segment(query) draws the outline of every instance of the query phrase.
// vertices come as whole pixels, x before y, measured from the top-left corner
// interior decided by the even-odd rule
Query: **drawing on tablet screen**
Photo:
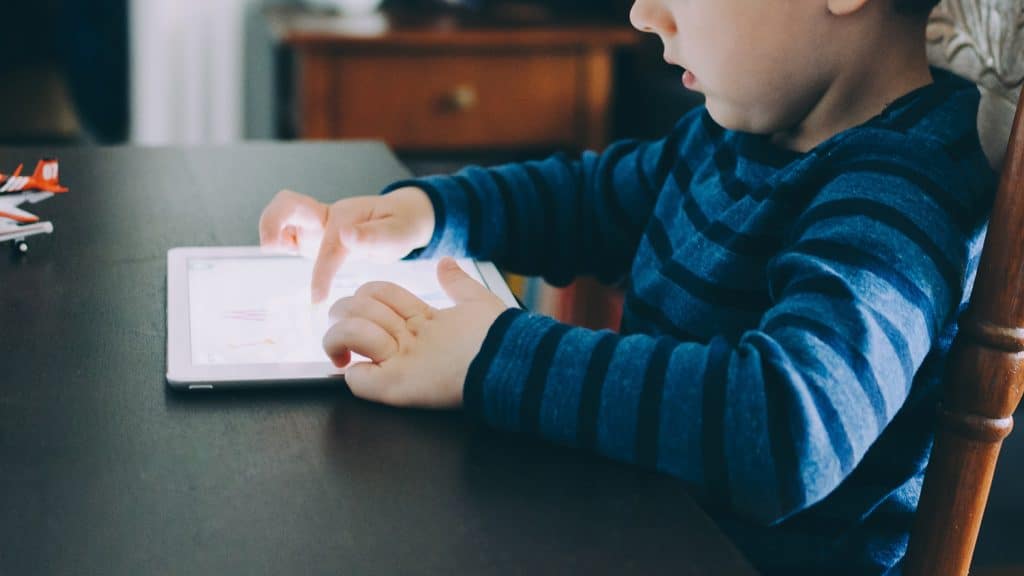
[[[263,322],[267,320],[268,316],[267,310],[263,309],[251,309],[247,310],[229,310],[223,313],[223,318],[226,320],[233,320],[257,322]]]
[[[406,261],[384,266],[367,263],[348,263],[332,284],[330,295],[323,304],[310,304],[310,285],[312,262],[303,258],[281,256],[254,258],[197,258],[189,261],[189,290],[192,360],[194,364],[239,364],[305,362],[329,362],[320,343],[328,327],[329,306],[338,299],[350,295],[369,280],[385,280],[397,283],[416,294],[433,307],[444,308],[453,304],[436,281],[436,261]],[[471,262],[461,261],[462,267],[479,281],[478,271]]]

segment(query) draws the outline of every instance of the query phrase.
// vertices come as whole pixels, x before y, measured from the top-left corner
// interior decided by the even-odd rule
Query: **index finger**
[[[394,283],[381,281],[373,281],[363,285],[356,291],[356,295],[365,295],[373,298],[388,306],[400,316],[406,320],[415,316],[429,316],[433,310],[427,303],[406,289]]]
[[[326,207],[314,199],[288,190],[279,191],[261,214],[259,222],[260,245],[275,246],[281,246],[286,244],[282,236],[285,229],[289,226],[295,226],[307,229],[318,229],[323,228],[326,217]]]
[[[313,269],[311,292],[313,304],[321,302],[328,296],[333,279],[337,272],[341,267],[349,251],[340,241],[340,234],[336,225],[329,223],[324,235]]]
[[[325,352],[335,365],[342,367],[351,361],[351,354],[355,353],[363,356],[375,363],[379,363],[393,356],[399,348],[398,341],[381,327],[368,319],[354,317],[335,324],[326,332],[322,339],[322,346]]]

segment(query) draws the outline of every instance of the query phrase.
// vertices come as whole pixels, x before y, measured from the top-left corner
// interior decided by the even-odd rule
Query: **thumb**
[[[369,362],[358,362],[348,366],[345,370],[344,377],[346,384],[353,395],[364,400],[397,406],[409,405],[409,400],[400,396],[401,390],[396,388],[397,381],[393,372],[382,365]]]
[[[439,262],[437,274],[440,285],[445,292],[456,304],[480,299],[489,295],[487,288],[475,280],[459,267],[454,259],[446,257]]]
[[[373,401],[378,401],[383,388],[379,379],[380,366],[367,362],[357,362],[349,365],[345,370],[344,377],[346,384],[354,395],[360,398]]]

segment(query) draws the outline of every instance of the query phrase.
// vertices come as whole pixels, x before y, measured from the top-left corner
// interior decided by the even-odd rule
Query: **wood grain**
[[[573,51],[564,51],[490,53],[470,52],[442,53],[370,52],[335,51],[327,72],[332,76],[336,92],[334,99],[328,103],[333,120],[328,132],[335,137],[381,139],[401,150],[444,150],[476,148],[511,148],[525,145],[555,147],[573,144],[577,139],[576,104],[581,88],[574,80],[581,62]],[[468,96],[464,102],[457,100],[460,93]]]

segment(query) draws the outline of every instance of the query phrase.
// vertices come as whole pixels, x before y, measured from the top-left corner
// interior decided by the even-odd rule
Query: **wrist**
[[[413,244],[413,249],[420,249],[428,246],[433,236],[436,224],[436,219],[433,204],[427,192],[420,187],[408,185],[394,185],[383,191],[402,207],[398,212],[407,215],[410,234],[410,238]]]
[[[446,182],[448,178],[443,176],[432,176],[422,178],[397,181],[382,190],[381,194],[389,195],[408,188],[415,189],[417,198],[421,192],[426,195],[430,208],[421,214],[425,219],[423,233],[430,229],[430,236],[422,247],[414,249],[408,258],[432,258],[441,255],[460,256],[466,253],[460,242],[464,233],[460,221],[451,222],[452,213],[448,204],[454,201],[456,210],[455,215],[457,217],[464,212],[459,205],[463,203],[463,195],[454,194]]]
[[[421,188],[417,187],[409,187],[406,190],[414,209],[413,210],[414,218],[413,227],[416,232],[415,237],[416,249],[423,248],[429,245],[434,235],[436,225],[437,221],[433,204],[427,192]]]
[[[484,409],[484,385],[491,365],[498,353],[513,322],[527,312],[517,308],[507,308],[490,325],[480,348],[470,363],[463,386],[462,397],[462,405],[468,414],[483,419]]]

